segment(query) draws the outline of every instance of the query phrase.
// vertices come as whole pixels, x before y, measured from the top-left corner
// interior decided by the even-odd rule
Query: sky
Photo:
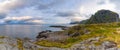
[[[103,9],[108,10],[110,10],[118,13],[119,15],[120,13],[120,5],[119,7],[120,3],[119,4],[120,0],[0,0],[0,24],[24,24],[22,23],[27,24],[31,23],[40,24],[66,24],[71,22],[80,21],[90,18],[90,16],[99,10]]]

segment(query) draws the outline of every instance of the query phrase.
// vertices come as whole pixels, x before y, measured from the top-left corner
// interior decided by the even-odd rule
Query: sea
[[[0,36],[4,36],[13,37],[22,38],[26,38],[35,39],[39,32],[47,30],[58,31],[62,30],[60,28],[56,28],[50,27],[48,27],[52,25],[47,25],[43,24],[45,25],[0,25]],[[64,24],[64,26],[65,26],[65,25]]]

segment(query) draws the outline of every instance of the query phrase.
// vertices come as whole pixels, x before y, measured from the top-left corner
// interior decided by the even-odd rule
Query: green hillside
[[[120,23],[108,23],[106,24],[94,24],[80,25],[74,26],[67,30],[63,31],[64,32],[68,32],[69,35],[74,35],[72,36],[71,36],[63,41],[54,41],[54,42],[46,40],[38,41],[37,40],[36,44],[49,47],[55,47],[64,48],[68,48],[77,43],[81,42],[90,38],[99,37],[104,37],[100,39],[99,42],[95,43],[97,45],[104,41],[113,41],[117,43],[119,48],[120,46],[120,29],[119,31],[120,27]],[[76,33],[75,32],[77,32],[77,36]]]

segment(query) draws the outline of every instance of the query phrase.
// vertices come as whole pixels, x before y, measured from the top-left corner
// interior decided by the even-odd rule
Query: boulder
[[[38,39],[43,38],[47,38],[48,37],[47,33],[53,32],[50,30],[45,30],[47,31],[43,31],[39,32],[37,37],[36,38]]]

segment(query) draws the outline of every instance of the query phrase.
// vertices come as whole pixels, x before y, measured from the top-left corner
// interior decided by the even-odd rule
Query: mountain
[[[105,23],[118,22],[119,20],[119,15],[115,12],[108,10],[100,10],[95,13],[95,14],[90,17],[90,19],[84,20],[76,23],[75,21],[74,23],[72,22],[71,24],[94,24],[101,23]]]
[[[119,21],[119,15],[115,12],[113,12],[109,10],[100,10],[97,12],[93,15],[92,14],[91,18],[85,23],[90,24],[102,23],[106,23],[117,22]]]

